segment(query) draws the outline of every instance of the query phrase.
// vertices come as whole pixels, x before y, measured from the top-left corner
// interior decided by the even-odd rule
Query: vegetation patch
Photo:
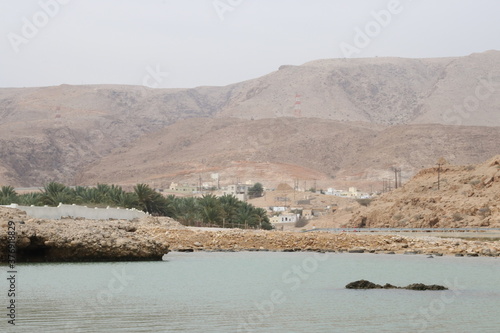
[[[85,187],[81,186],[71,187],[56,182],[52,182],[45,185],[42,191],[19,195],[12,186],[1,186],[0,191],[0,205],[6,205],[14,203],[21,205],[50,206],[56,206],[60,203],[67,204],[75,204],[99,207],[114,206],[126,208],[135,208],[156,216],[165,216],[173,218],[183,224],[190,226],[202,226],[240,228],[260,228],[268,230],[273,228],[265,210],[242,201],[231,195],[217,197],[212,194],[207,194],[199,198],[190,197],[182,198],[171,195],[166,197],[154,190],[146,184],[137,184],[132,192],[126,192],[120,186],[103,184],[99,184],[95,187]]]

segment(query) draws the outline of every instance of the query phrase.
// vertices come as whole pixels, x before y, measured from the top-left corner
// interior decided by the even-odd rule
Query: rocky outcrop
[[[16,262],[54,262],[107,261],[161,260],[163,255],[169,252],[169,245],[150,237],[143,230],[164,227],[170,223],[170,219],[159,219],[149,218],[131,221],[121,220],[92,220],[76,219],[46,220],[29,218],[16,209],[2,209],[0,224],[2,231],[0,236],[1,262],[7,262],[8,239],[6,230],[10,226],[11,232],[15,226],[16,239]]]
[[[448,288],[444,286],[440,285],[427,285],[420,283],[411,284],[405,287],[398,287],[391,284],[380,285],[366,280],[359,280],[350,283],[345,286],[346,289],[399,289],[416,290],[420,291],[427,290],[448,290]]]
[[[401,188],[385,194],[372,201],[368,207],[361,207],[353,214],[348,225],[354,227],[426,228],[460,228],[469,227],[500,228],[500,154],[479,165],[460,166],[442,165],[439,171],[438,167],[421,170],[417,175]],[[439,172],[439,189],[437,183],[438,177]]]

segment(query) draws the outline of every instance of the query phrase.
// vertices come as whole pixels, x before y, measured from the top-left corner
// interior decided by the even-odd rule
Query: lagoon
[[[429,258],[418,255],[353,254],[298,252],[294,253],[272,252],[237,252],[233,253],[209,252],[180,253],[174,252],[164,256],[164,261],[152,262],[19,264],[16,327],[8,326],[5,314],[0,325],[1,331],[14,332],[283,332],[500,332],[500,259],[485,257],[472,258],[442,257]],[[343,287],[348,283],[360,279],[365,279],[381,284],[405,285],[417,282],[447,285],[451,290],[445,291],[371,290],[348,290]],[[5,280],[0,288],[7,289]],[[8,301],[2,296],[3,305]]]

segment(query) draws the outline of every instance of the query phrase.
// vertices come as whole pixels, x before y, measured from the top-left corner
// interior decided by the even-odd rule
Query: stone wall
[[[141,218],[148,215],[142,211],[134,209],[114,208],[106,207],[108,208],[89,208],[85,206],[60,204],[58,207],[38,206],[23,206],[15,204],[12,204],[4,207],[15,208],[24,211],[27,215],[35,218],[52,219],[61,219],[61,217],[65,217],[82,218],[94,220],[117,219],[122,219],[131,220],[135,218]]]

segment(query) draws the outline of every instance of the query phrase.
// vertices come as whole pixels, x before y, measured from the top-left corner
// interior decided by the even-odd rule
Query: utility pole
[[[399,168],[393,167],[392,170],[394,171],[395,177],[395,189],[399,188],[398,187],[398,173],[399,175],[399,180],[401,177],[401,168]],[[401,187],[401,181],[399,181],[399,187]]]
[[[438,190],[440,190],[440,180],[441,166],[447,164],[448,162],[442,157],[437,161],[438,169]]]
[[[437,163],[438,167],[438,178],[437,185],[439,191],[440,189],[440,177],[441,169],[441,165],[443,165],[443,163],[439,163],[439,162]]]

